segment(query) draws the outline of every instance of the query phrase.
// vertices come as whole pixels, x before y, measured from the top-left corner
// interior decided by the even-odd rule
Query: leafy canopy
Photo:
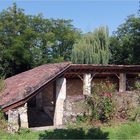
[[[128,16],[128,17],[124,23],[119,26],[117,30],[114,34],[110,39],[111,45],[110,44],[110,48],[112,55],[112,59],[111,57],[110,63],[117,64],[140,64],[140,30],[140,18],[139,16],[131,15],[132,16]]]
[[[109,35],[108,28],[106,27],[101,27],[92,32],[88,33],[82,36],[80,40],[78,40],[78,42],[74,44],[74,47],[72,51],[71,59],[73,63],[90,64],[108,64],[109,59],[110,55],[109,48]]]
[[[41,64],[47,63],[62,62],[60,61],[70,60],[70,56],[73,44],[79,35],[79,31],[71,24],[72,20],[58,19],[57,20],[44,18],[40,13],[36,16],[29,15],[25,15],[24,10],[16,7],[18,6],[14,2],[13,6],[8,8],[9,9],[3,10],[0,14],[0,69],[0,75],[4,75],[8,77],[27,70],[37,66]]]

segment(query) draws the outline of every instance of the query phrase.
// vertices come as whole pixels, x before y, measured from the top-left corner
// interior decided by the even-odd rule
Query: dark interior
[[[28,101],[28,119],[29,127],[35,127],[48,126],[52,126],[53,124],[53,120],[48,116],[50,115],[46,115],[48,114],[44,112],[43,109],[41,109],[39,110],[36,106],[36,97],[33,97],[32,99]]]

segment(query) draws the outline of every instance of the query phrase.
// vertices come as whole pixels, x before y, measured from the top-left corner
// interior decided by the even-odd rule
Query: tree
[[[50,32],[53,37],[52,36],[53,40],[54,41],[49,42],[47,45],[48,53],[51,54],[49,58],[49,62],[58,62],[64,60],[70,60],[70,57],[73,45],[75,42],[75,41],[79,36],[79,31],[71,24],[72,20],[56,19],[58,20],[51,19],[50,22],[51,20]]]
[[[69,60],[72,48],[73,45],[76,39],[79,35],[79,31],[70,23],[73,21],[69,20],[57,19],[58,20],[44,18],[42,14],[38,14],[37,16],[27,15],[25,15],[24,10],[16,7],[18,6],[14,2],[13,6],[7,9],[2,11],[0,14],[0,50],[1,48],[0,56],[0,75],[4,75],[7,77],[11,76],[30,69],[39,65],[46,63],[60,62],[61,61]]]
[[[110,41],[111,43],[110,48],[112,55],[111,60],[110,58],[110,63],[113,64],[140,64],[140,43],[139,45],[140,39],[140,17],[132,15],[133,16],[129,16],[126,20],[125,23],[121,24],[118,28],[117,30],[111,38]]]
[[[23,41],[23,36],[24,32],[27,27],[27,18],[24,14],[22,9],[18,9],[16,5],[17,4],[13,4],[13,7],[7,9],[7,10],[8,11],[4,10],[0,13],[0,41],[2,50],[1,53],[1,57],[0,62],[1,60],[1,66],[3,71],[1,73],[5,74],[6,76],[10,76],[15,74],[26,70],[30,68],[30,60],[29,58],[31,57],[29,52],[29,48],[24,46]]]
[[[74,47],[72,51],[71,59],[73,63],[90,64],[108,64],[109,59],[110,55],[109,48],[109,37],[108,28],[106,27],[101,27],[92,32],[88,33],[82,36],[80,40],[78,40],[78,42],[74,44]]]

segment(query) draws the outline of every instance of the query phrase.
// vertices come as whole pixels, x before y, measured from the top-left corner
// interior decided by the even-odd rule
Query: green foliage
[[[19,135],[31,133],[32,131],[28,128],[19,128],[21,129],[17,132]]]
[[[87,120],[87,117],[84,115],[78,115],[76,118],[76,124],[78,125],[79,123],[79,125],[83,122],[84,124]]]
[[[6,131],[7,129],[7,123],[4,117],[4,113],[0,110],[0,130],[2,131]]]
[[[99,120],[103,122],[108,122],[112,120],[114,115],[115,109],[114,111],[115,106],[113,98],[115,89],[115,85],[109,82],[109,80],[105,81],[107,82],[102,82],[94,84],[93,91],[92,90],[92,95],[91,97],[87,97],[86,101],[89,109],[90,109],[90,116],[91,120]]]
[[[140,122],[140,106],[136,106],[138,107],[134,107],[132,112],[130,120],[138,122]],[[140,87],[139,83],[136,84],[136,89],[139,91],[135,93],[139,94],[138,95],[138,102],[140,105]],[[137,82],[139,81],[135,81]]]
[[[117,116],[119,118],[126,120],[132,120],[134,118],[136,109],[138,108],[134,107],[134,105],[129,98],[128,100],[127,97],[124,99],[123,98],[122,106],[118,109],[120,110],[115,111],[118,113]]]
[[[134,108],[131,116],[130,120],[137,122],[139,122],[140,116],[140,107],[136,107],[138,108]]]
[[[8,77],[27,70],[42,64],[47,63],[61,62],[66,60],[70,60],[70,56],[73,44],[78,37],[79,35],[79,31],[71,24],[72,22],[71,20],[57,19],[58,20],[44,18],[40,13],[36,16],[29,15],[25,15],[24,10],[16,7],[18,6],[14,3],[12,7],[10,7],[7,9],[0,12],[0,68],[0,75]]]
[[[0,78],[0,94],[2,92],[5,87],[6,86],[3,78]]]
[[[105,27],[101,27],[97,29],[94,32],[88,33],[82,36],[78,42],[74,44],[74,47],[72,51],[71,59],[73,63],[90,64],[108,64],[109,59],[110,55],[109,48],[109,36],[108,29]]]
[[[0,130],[4,131],[7,130],[7,123],[4,117],[4,113],[2,111],[0,107]],[[0,78],[0,94],[2,92],[5,87],[5,84],[3,78]]]
[[[135,86],[136,90],[140,91],[140,81],[136,81],[135,84]]]
[[[120,25],[115,33],[110,39],[110,49],[112,56],[110,60],[110,63],[113,64],[140,64],[140,43],[139,45],[140,39],[140,17],[132,15],[133,16],[128,16],[128,17],[124,23]]]

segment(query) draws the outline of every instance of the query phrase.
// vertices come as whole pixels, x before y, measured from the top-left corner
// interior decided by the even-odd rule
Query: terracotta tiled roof
[[[78,72],[82,73],[87,72],[128,72],[136,73],[134,72],[140,73],[140,65],[105,65],[85,64],[71,64],[67,62],[63,62],[65,63],[50,64],[46,64],[35,68],[6,79],[5,81],[6,85],[6,88],[3,92],[0,97],[0,107],[1,105],[3,109],[4,108],[11,105],[16,103],[24,99],[29,97],[31,95],[36,91],[45,85],[52,80],[58,77],[65,72],[70,73],[74,72],[78,73]]]
[[[88,71],[92,71],[96,72],[94,71],[101,72],[107,71],[114,72],[112,71],[123,72],[140,72],[140,65],[111,65],[95,64],[71,64],[71,66],[69,70],[74,70],[83,71],[81,70],[85,71],[83,70]]]
[[[6,79],[5,81],[6,85],[6,88],[1,95],[0,100],[0,104],[3,108],[4,107],[8,105],[12,104],[23,99],[38,89],[45,84],[50,80],[56,76],[60,73],[64,71],[65,69],[69,67],[70,63],[64,62],[65,63],[51,64],[46,64],[35,68],[25,72],[19,74]]]

